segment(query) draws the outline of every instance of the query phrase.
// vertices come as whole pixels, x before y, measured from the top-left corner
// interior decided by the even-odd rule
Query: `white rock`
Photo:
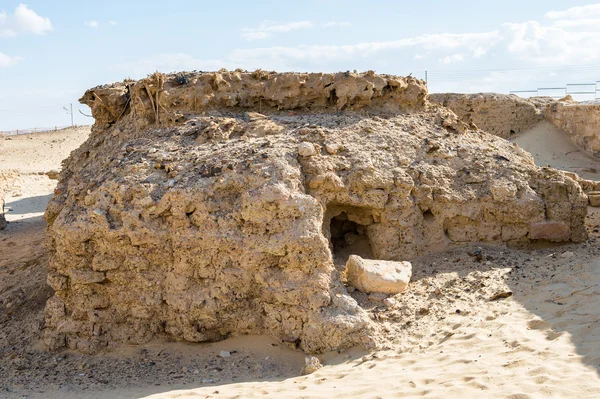
[[[407,286],[412,274],[412,266],[410,262],[402,262],[388,261],[364,259],[356,255],[351,255],[346,264],[346,275],[348,283],[364,293],[372,293],[377,292],[387,294],[395,294],[403,292]]]
[[[340,151],[341,147],[341,145],[339,144],[331,143],[327,143],[325,146],[326,152],[332,155],[336,154]]]
[[[232,354],[228,351],[221,351],[220,353],[220,357],[224,358],[226,357],[230,357],[231,355]]]
[[[299,155],[307,157],[316,155],[316,151],[315,147],[312,143],[308,142],[302,142],[298,147],[298,151]]]

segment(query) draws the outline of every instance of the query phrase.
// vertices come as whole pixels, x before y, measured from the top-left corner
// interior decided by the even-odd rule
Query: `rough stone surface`
[[[310,355],[309,355],[305,357],[305,365],[301,371],[301,375],[306,375],[311,374],[320,369],[323,367],[320,361],[317,357]]]
[[[45,173],[46,176],[50,179],[54,180],[58,180],[60,176],[60,172],[57,170],[53,169]]]
[[[374,260],[368,259],[364,259],[356,255],[351,255],[346,264],[346,277],[350,285],[365,293],[379,293],[392,295],[403,292],[407,287],[412,275],[412,267],[410,262]]]
[[[592,191],[594,192],[589,192],[587,193],[589,202],[589,205],[593,207],[600,207],[600,191]]]
[[[141,343],[158,337],[196,342],[215,340],[238,334],[269,334],[313,353],[351,346],[375,344],[370,321],[365,311],[349,296],[334,265],[330,238],[333,222],[347,225],[349,235],[366,240],[375,259],[404,260],[471,242],[530,242],[534,223],[553,223],[562,226],[560,239],[577,242],[586,238],[584,223],[588,200],[577,183],[560,171],[534,166],[531,156],[498,137],[469,129],[449,109],[427,104],[425,84],[417,79],[370,74],[304,74],[224,72],[215,73],[155,74],[137,82],[118,83],[89,90],[80,101],[89,104],[97,121],[88,140],[65,161],[56,193],[46,212],[50,253],[48,282],[56,293],[47,303],[44,339],[48,345],[94,352],[110,346]],[[301,142],[311,143],[317,153],[306,158],[297,153]]]
[[[508,95],[493,93],[465,94],[443,93],[429,95],[429,101],[448,107],[466,123],[473,123],[480,129],[503,138],[507,138],[528,130],[544,119],[544,105],[553,100],[541,97],[529,101],[515,95]]]
[[[566,132],[575,144],[593,156],[600,157],[600,104],[586,104],[566,102],[556,102],[547,105],[546,114],[546,118],[559,128]]]

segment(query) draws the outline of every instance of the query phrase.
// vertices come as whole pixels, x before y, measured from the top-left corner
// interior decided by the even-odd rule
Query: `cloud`
[[[297,62],[311,62],[321,64],[335,60],[353,60],[357,58],[365,58],[381,52],[417,48],[421,50],[445,52],[456,52],[456,50],[465,50],[470,53],[480,53],[498,44],[502,39],[498,31],[481,33],[453,34],[431,34],[390,41],[372,42],[367,42],[345,45],[304,45],[292,47],[281,46],[247,49],[239,49],[231,51],[230,58],[233,62],[244,65],[248,64],[255,65],[262,63],[264,68],[287,67]]]
[[[353,25],[349,22],[341,21],[330,21],[323,24],[324,29],[325,28],[338,27],[350,27]]]
[[[92,28],[98,28],[99,26],[99,25],[98,21],[94,20],[90,21],[85,21],[84,24],[89,27]]]
[[[9,56],[4,54],[0,52],[0,68],[3,68],[13,66],[17,64],[22,58],[17,56]]]
[[[560,28],[580,28],[589,27],[600,28],[600,18],[582,18],[580,19],[561,19],[554,22],[552,26]]]
[[[16,8],[13,14],[9,14],[4,10],[0,10],[0,37],[14,37],[21,33],[30,33],[38,35],[45,35],[53,30],[51,22],[49,18],[41,17],[37,13],[30,9],[24,4],[19,4]]]
[[[543,25],[535,20],[522,23],[511,23],[503,24],[503,35],[506,41],[506,49],[511,57],[531,63],[547,65],[578,64],[600,60],[600,54],[597,50],[597,46],[600,41],[600,27],[594,27],[590,29],[584,29],[585,27],[576,25],[570,25],[564,27],[551,25]],[[570,29],[573,26],[577,29]]]
[[[577,19],[584,18],[588,18],[591,16],[600,15],[600,3],[590,4],[590,5],[574,7],[561,11],[551,11],[546,13],[545,17],[550,19],[554,19],[577,18]]]
[[[113,26],[116,26],[117,24],[117,22],[113,20],[109,20],[108,23]]]
[[[292,22],[284,24],[278,24],[278,25],[267,22],[260,24],[258,28],[246,28],[242,29],[241,37],[248,41],[257,40],[262,40],[270,38],[275,33],[283,33],[303,29],[308,29],[314,27],[314,24],[310,21],[300,21],[296,22]]]
[[[450,64],[454,63],[461,62],[464,60],[464,56],[461,54],[454,54],[445,57],[439,60],[444,64]]]

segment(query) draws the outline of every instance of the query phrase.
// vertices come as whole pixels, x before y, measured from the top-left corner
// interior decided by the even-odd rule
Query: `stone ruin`
[[[364,74],[238,72],[155,74],[141,80],[101,86],[88,90],[80,101],[90,106],[96,121],[89,139],[66,160],[55,195],[46,212],[51,258],[47,281],[56,294],[47,302],[44,339],[51,348],[67,347],[90,353],[121,344],[141,344],[157,337],[195,342],[218,340],[241,334],[268,334],[308,352],[316,353],[358,345],[369,347],[377,344],[369,316],[348,293],[338,259],[354,253],[381,260],[404,260],[474,242],[524,244],[537,240],[582,242],[585,238],[586,197],[577,183],[561,171],[536,167],[530,155],[505,140],[464,125],[451,110],[428,102],[425,83],[414,78]]]
[[[549,97],[537,97],[525,99],[518,96],[493,93],[459,94],[453,93],[430,94],[429,101],[450,108],[465,123],[472,123],[477,127],[489,133],[506,139],[527,131],[545,119],[545,106],[556,101]]]

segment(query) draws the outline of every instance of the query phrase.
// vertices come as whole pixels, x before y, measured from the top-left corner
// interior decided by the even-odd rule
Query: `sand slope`
[[[536,164],[540,166],[550,166],[554,168],[576,173],[582,178],[592,180],[600,180],[600,161],[594,158],[576,146],[569,138],[566,133],[561,130],[548,121],[542,121],[530,130],[510,140],[516,143],[522,148],[531,153],[534,157]]]

